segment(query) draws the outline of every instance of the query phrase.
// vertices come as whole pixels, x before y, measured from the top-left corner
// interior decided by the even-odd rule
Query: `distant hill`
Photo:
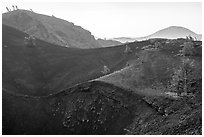
[[[29,11],[25,10],[16,10],[14,11],[13,11],[2,14],[2,23],[20,30],[28,34],[33,35],[37,38],[38,38],[45,41],[63,46],[77,48],[95,48],[100,47],[100,45],[95,39],[93,35],[88,31],[79,26],[77,26],[70,22],[51,16],[44,15]]]
[[[110,39],[114,40],[122,42],[122,43],[129,42],[144,40],[154,38],[165,38],[170,39],[185,38],[190,35],[191,36],[194,38],[198,38],[196,39],[201,40],[202,38],[202,34],[197,34],[190,30],[186,28],[178,26],[170,26],[170,27],[160,30],[150,35],[142,37],[130,38],[126,37],[112,38]]]
[[[119,41],[119,42],[123,43],[130,42],[134,42],[136,40],[134,38],[124,37],[118,37],[116,38],[110,38],[109,40]]]
[[[173,26],[166,28],[156,32],[146,37],[151,38],[166,38],[171,39],[182,38],[186,38],[186,36],[190,36],[189,35],[193,37],[195,37],[199,40],[201,40],[201,35],[197,34],[190,30],[186,28],[178,26]]]
[[[112,46],[121,45],[122,43],[118,41],[111,40],[97,39],[98,43],[103,47],[108,47]]]

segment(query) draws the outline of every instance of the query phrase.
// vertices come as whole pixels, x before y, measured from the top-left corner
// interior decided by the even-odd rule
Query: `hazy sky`
[[[132,2],[99,2],[95,3],[91,2],[82,3],[64,2],[28,2],[6,2],[2,3],[3,9],[2,13],[6,11],[6,6],[11,8],[12,5],[17,5],[21,9],[33,9],[34,12],[49,15],[53,15],[59,18],[61,18],[80,26],[90,31],[94,36],[102,38],[121,37],[134,37],[145,36],[155,32],[161,29],[171,26],[182,26],[187,28],[197,33],[202,33],[202,4],[197,2],[197,3],[188,2],[182,3],[166,3],[160,3],[156,2],[152,3],[148,2],[144,3]]]

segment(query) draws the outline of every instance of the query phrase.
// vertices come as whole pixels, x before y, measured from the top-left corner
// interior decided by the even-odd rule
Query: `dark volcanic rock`
[[[3,118],[2,128],[3,134],[100,134],[98,135],[107,134],[137,134],[142,135],[147,134],[151,135],[152,134],[201,134],[202,124],[201,92],[192,98],[187,97],[178,100],[162,97],[147,97],[135,94],[129,91],[113,86],[113,85],[97,81],[77,85],[71,88],[52,95],[39,97],[22,95],[23,94],[13,94],[9,91],[3,90],[3,103],[2,120]]]
[[[140,115],[144,112],[153,113],[157,113],[153,109],[148,107],[148,105],[144,102],[140,96],[133,95],[124,90],[109,84],[104,83],[100,82],[91,82],[82,84],[61,92],[57,94],[43,97],[34,97],[22,95],[13,95],[7,91],[3,91],[3,134],[124,134],[127,132],[123,129],[131,123],[136,115]]]

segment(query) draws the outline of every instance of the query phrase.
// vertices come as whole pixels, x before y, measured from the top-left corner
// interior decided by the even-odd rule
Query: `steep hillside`
[[[71,134],[78,135],[82,134],[87,135],[104,135],[133,134],[144,135],[161,134],[165,135],[170,134],[170,135],[177,134],[201,134],[202,124],[202,108],[200,104],[201,102],[201,88],[199,94],[193,98],[184,98],[180,100],[171,98],[152,96],[147,96],[135,94],[128,91],[109,84],[97,81],[80,84],[53,95],[38,97],[27,96],[19,94],[15,95],[6,90],[3,90],[2,113],[2,135],[21,134],[27,135],[40,134],[49,134],[56,135]]]
[[[165,95],[165,92],[167,92],[169,84],[172,79],[172,77],[175,73],[175,71],[182,67],[184,59],[189,60],[191,65],[191,70],[188,71],[192,72],[196,72],[192,74],[191,78],[195,80],[196,79],[201,79],[202,73],[202,50],[201,41],[194,41],[194,45],[201,45],[199,46],[195,46],[194,51],[195,55],[191,57],[187,57],[181,56],[181,51],[183,47],[181,45],[186,41],[185,39],[171,40],[157,39],[151,39],[150,41],[154,40],[160,43],[157,47],[153,44],[147,46],[143,46],[140,51],[137,46],[138,52],[135,53],[135,58],[128,61],[126,67],[120,70],[105,76],[95,79],[101,81],[113,84],[120,87],[142,94],[144,93],[158,95]]]
[[[36,39],[36,46],[26,45],[23,38],[29,36],[22,32],[7,26],[3,24],[2,29],[3,30],[2,37],[2,72],[3,82],[2,80],[3,87],[17,93],[22,93],[32,95],[46,95],[50,93],[56,92],[63,89],[75,84],[99,77],[103,75],[102,72],[104,64],[110,68],[111,72],[122,69],[126,64],[126,62],[135,56],[134,52],[128,54],[124,54],[125,45],[118,46],[106,48],[88,49],[82,49],[68,48],[55,45],[46,42],[41,40]],[[137,45],[147,45],[149,42],[142,42]],[[130,46],[136,51],[134,43]]]
[[[117,41],[111,40],[97,39],[98,43],[102,46],[100,47],[107,47],[120,45],[123,43]]]
[[[202,79],[201,75],[202,69],[202,50],[201,41],[194,41],[196,48],[197,54],[191,58],[193,67],[197,73],[195,78],[192,74],[194,83],[191,83],[191,90],[193,94],[189,96],[176,97],[167,95],[164,90],[173,73],[173,68],[177,69],[181,64],[181,59],[184,57],[179,56],[182,44],[188,40],[182,39],[171,40],[163,39],[154,39],[106,48],[86,49],[67,48],[56,45],[37,39],[32,43],[27,43],[26,38],[28,35],[18,30],[3,24],[2,39],[2,134],[24,134],[28,135],[33,134],[110,134],[126,134],[149,135],[155,134],[172,135],[187,134],[189,135],[202,134]],[[102,71],[105,64],[110,70],[110,74],[103,76]]]
[[[201,134],[202,122],[202,115],[201,117],[202,109],[202,63],[202,46],[195,46],[196,53],[200,53],[188,57],[180,56],[179,50],[183,47],[178,45],[180,40],[175,40],[174,43],[162,44],[156,48],[152,45],[146,46],[143,51],[136,54],[138,58],[135,59],[128,62],[126,67],[123,69],[102,77],[94,80],[96,81],[100,81],[115,85],[124,89],[131,93],[143,96],[143,100],[147,102],[151,106],[164,116],[158,118],[151,115],[149,120],[146,119],[147,124],[144,124],[142,118],[135,119],[133,123],[126,128],[127,133],[132,135],[139,134],[157,135],[160,134],[181,135],[183,134],[188,135],[197,134]],[[188,66],[184,65],[184,60],[189,62]],[[201,42],[195,42],[194,45],[201,45]],[[173,87],[175,86],[175,82],[179,84],[174,89]],[[183,82],[186,78],[186,84]]]
[[[77,26],[72,23],[58,18],[35,13],[30,11],[22,10],[17,10],[13,11],[2,14],[2,23],[6,25],[8,25],[15,28],[27,33],[28,34],[33,35],[38,38],[45,41],[55,44],[68,47],[79,48],[95,48],[100,47],[100,45],[95,39],[93,35],[90,34],[92,33],[88,31],[79,26]]]
[[[119,88],[115,87],[111,85],[100,82],[93,82],[91,83],[87,83],[80,85],[78,85],[54,95],[43,97],[33,97],[17,95],[13,95],[8,92],[3,90],[3,134],[125,134],[124,127],[131,123],[134,117],[134,113],[131,108],[133,107],[131,103],[139,103],[137,110],[148,105],[144,102],[140,102],[140,96],[136,96],[133,99],[130,94]],[[151,111],[154,115],[155,111],[150,108],[145,109],[139,111],[141,112],[146,111]],[[132,102],[128,101],[132,98]]]

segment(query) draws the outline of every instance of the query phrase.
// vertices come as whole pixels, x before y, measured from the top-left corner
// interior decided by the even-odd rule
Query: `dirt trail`
[[[112,84],[119,87],[133,92],[141,95],[150,96],[160,96],[174,98],[178,98],[175,96],[170,95],[172,94],[167,94],[167,92],[164,87],[137,87],[133,84],[131,84],[133,81],[133,79],[131,79],[131,76],[127,76],[133,71],[134,71],[134,73],[139,75],[140,71],[140,69],[138,68],[133,70],[133,66],[129,66],[117,71],[116,71],[112,73],[101,77],[90,81],[101,81]]]

